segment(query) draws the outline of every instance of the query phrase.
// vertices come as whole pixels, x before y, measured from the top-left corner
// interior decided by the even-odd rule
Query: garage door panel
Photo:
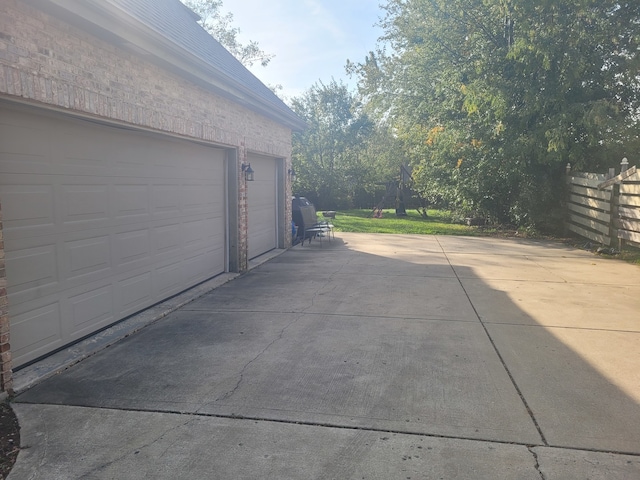
[[[253,258],[277,247],[277,159],[252,155],[249,160],[255,173],[255,180],[248,185],[247,190],[248,208],[249,212],[248,219],[248,242],[249,258]]]
[[[188,251],[195,251],[203,248],[207,245],[206,225],[206,220],[202,219],[198,219],[182,223],[182,227],[183,243],[183,247]]]
[[[186,185],[182,187],[182,198],[183,212],[186,214],[197,214],[206,211],[206,209],[208,202],[207,190],[213,187],[210,186],[197,185]]]
[[[131,277],[120,280],[116,285],[116,301],[120,308],[119,313],[122,317],[132,314],[151,304],[152,296],[152,288],[151,273],[147,271]]]
[[[5,233],[18,229],[28,230],[25,234],[36,235],[45,235],[52,232],[54,228],[54,211],[55,199],[53,186],[42,184],[27,183],[26,176],[3,175],[0,193],[2,201],[3,217],[3,229]]]
[[[45,142],[33,142],[33,135],[39,135],[39,138],[46,138],[49,134],[45,128],[34,131],[34,129],[25,125],[16,125],[12,123],[18,118],[12,118],[10,123],[0,117],[0,167],[2,172],[7,174],[14,173],[23,173],[36,174],[49,173],[51,170],[51,161]]]
[[[208,274],[209,270],[220,268],[220,265],[215,260],[211,254],[214,251],[204,251],[189,258],[185,259],[183,273],[184,273],[185,281],[192,284],[200,282],[210,277]]]
[[[26,154],[22,155],[12,153],[4,151],[4,145],[0,144],[0,171],[6,174],[28,174],[32,175],[43,174],[48,174],[52,169],[47,156],[31,155]],[[0,143],[4,140],[0,139]]]
[[[147,136],[119,135],[116,131],[112,134],[118,137],[118,149],[110,149],[111,159],[123,169],[137,170],[141,172],[141,176],[145,176],[144,172],[148,169],[144,168],[148,163],[153,164],[152,158],[148,152],[156,150],[154,139]],[[171,147],[167,145],[164,148],[170,151]],[[172,157],[169,154],[167,158]]]
[[[172,223],[174,224],[164,225],[159,227],[155,227],[152,237],[155,248],[155,252],[158,254],[169,254],[173,251],[178,251],[181,246],[182,235],[181,230],[182,225],[179,223]]]
[[[179,185],[171,184],[154,184],[151,188],[151,211],[153,219],[172,218],[180,216],[182,212],[181,205],[181,189]]]
[[[0,107],[0,200],[2,204],[7,278],[14,364],[18,366],[124,318],[224,271],[226,263],[226,227],[225,154],[223,150],[151,134],[120,129],[41,112]]]
[[[167,144],[162,155],[157,155],[149,158],[149,165],[157,174],[157,178],[179,179],[183,180],[204,179],[217,178],[219,170],[219,165],[225,160],[225,155],[223,150],[216,150],[201,146],[197,146],[203,151],[207,151],[205,155],[201,155],[196,158],[192,158],[188,163],[184,164],[180,171],[176,172],[175,163],[171,159],[179,158],[184,156],[184,150],[179,145]]]
[[[66,173],[65,169],[60,171],[60,167],[96,168],[105,170],[103,171],[85,172],[101,175],[107,172],[109,167],[107,162],[112,159],[114,154],[113,137],[109,135],[105,135],[99,128],[85,128],[80,138],[75,124],[71,123],[62,125],[57,130],[57,134],[61,141],[56,154],[53,159],[56,165],[56,172],[61,171]],[[43,125],[47,125],[48,119],[42,119]]]
[[[146,184],[116,184],[114,187],[114,199],[115,215],[118,220],[125,220],[139,222],[149,220],[149,186]]]
[[[62,273],[63,278],[69,281],[71,286],[88,282],[99,279],[110,274],[111,267],[112,263],[111,258],[110,239],[108,235],[105,235],[96,237],[92,236],[88,238],[64,242],[64,249],[63,256],[66,260],[66,271]]]
[[[209,218],[193,220],[184,222],[181,228],[181,234],[183,237],[183,245],[187,251],[192,251],[203,248],[209,248],[213,243],[224,239],[224,234],[220,231],[221,217],[209,217]]]
[[[17,157],[33,157],[48,158],[46,144],[33,141],[33,135],[37,135],[41,138],[47,137],[50,133],[45,125],[36,126],[31,122],[27,121],[19,116],[15,116],[10,119],[6,118],[0,119],[0,145],[3,153],[11,154]]]
[[[185,185],[183,188],[183,198],[182,200],[183,210],[185,214],[194,214],[211,211],[211,208],[220,208],[219,203],[216,201],[223,186],[212,183],[211,184],[191,185]]]
[[[81,223],[84,229],[90,221],[93,227],[103,225],[107,225],[109,221],[109,188],[107,184],[94,184],[90,185],[82,183],[80,184],[64,184],[60,186],[60,218],[63,224],[68,224]]]
[[[10,300],[10,305],[26,303],[56,292],[59,288],[59,279],[56,250],[56,244],[48,244],[29,248],[24,248],[10,252],[5,257],[5,267],[7,272],[12,272],[11,280],[6,287]]]
[[[149,260],[151,256],[149,230],[145,228],[119,234],[114,236],[113,247],[114,245],[114,264],[115,268],[119,268],[126,267],[127,269],[140,267],[142,262]]]
[[[273,228],[274,212],[273,203],[269,203],[266,205],[257,207],[252,209],[252,213],[254,214],[254,221],[256,222],[257,230],[258,230],[270,227]],[[270,195],[261,197],[263,202],[275,201],[274,195]]]
[[[69,313],[73,327],[71,335],[80,338],[102,326],[106,326],[114,321],[113,310],[113,289],[112,285],[107,285],[73,296],[68,299]]]
[[[64,345],[64,341],[62,337],[61,319],[58,302],[54,302],[18,315],[11,315],[11,335],[12,359],[19,361],[23,358],[35,358]]]
[[[259,250],[269,251],[274,248],[275,241],[275,237],[273,231],[267,230],[266,231],[257,233],[252,237],[252,242],[257,245],[262,245],[263,247],[255,252],[254,256],[264,253]]]
[[[184,278],[182,274],[182,261],[175,261],[173,262],[156,268],[156,274],[153,278],[153,289],[156,296],[168,297],[179,292],[184,288],[180,287],[184,284]]]

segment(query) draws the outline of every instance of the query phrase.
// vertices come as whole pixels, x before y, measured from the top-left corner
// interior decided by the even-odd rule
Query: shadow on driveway
[[[10,478],[491,478],[640,478],[640,324],[640,269],[553,243],[494,239],[354,234],[339,234],[335,241],[296,247],[20,395],[14,405],[22,424],[23,450]]]

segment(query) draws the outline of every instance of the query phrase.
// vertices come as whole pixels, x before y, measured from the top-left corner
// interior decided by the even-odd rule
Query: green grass
[[[440,235],[479,235],[478,230],[474,227],[452,223],[450,212],[437,210],[428,210],[428,219],[423,219],[415,210],[407,212],[407,217],[397,217],[393,209],[383,210],[383,218],[372,218],[370,209],[359,209],[355,210],[338,211],[332,222],[338,232],[373,233]]]

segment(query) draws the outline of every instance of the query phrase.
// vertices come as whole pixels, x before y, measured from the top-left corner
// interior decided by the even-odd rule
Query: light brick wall
[[[286,159],[286,170],[290,169],[291,145],[291,130],[277,122],[191,83],[177,75],[161,68],[140,56],[121,49],[67,24],[19,0],[2,0],[0,4],[0,98],[17,99],[36,105],[48,106],[209,142],[238,149],[239,193],[238,197],[240,270],[248,268],[247,253],[248,212],[245,181],[239,166],[246,160],[248,151]],[[11,387],[8,313],[1,222],[0,225],[0,383],[0,387],[7,392]],[[290,219],[291,205],[287,200],[284,205]],[[291,183],[287,181],[287,199],[291,196]]]
[[[238,168],[238,179],[239,185],[238,194],[239,236],[238,234],[239,252],[239,260],[240,270],[246,270],[248,266],[248,186],[244,176],[245,175],[241,168]],[[246,146],[243,141],[238,153],[239,165],[248,163],[248,158]]]
[[[81,30],[76,29],[17,0],[3,0],[0,12],[0,93],[75,111],[225,145],[239,146],[243,140],[249,149],[273,156],[290,157],[291,130],[270,119],[203,89],[137,56],[102,41]]]
[[[286,247],[291,246],[293,240],[292,235],[291,220],[292,222],[292,203],[291,199],[292,195],[292,185],[291,178],[289,174],[289,170],[292,169],[291,161],[289,156],[285,166],[286,183],[285,206],[285,229],[284,242]]]

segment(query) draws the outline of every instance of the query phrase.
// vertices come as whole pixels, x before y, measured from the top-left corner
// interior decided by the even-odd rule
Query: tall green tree
[[[370,170],[364,149],[373,131],[374,125],[363,110],[354,93],[349,90],[346,85],[332,80],[328,85],[318,81],[302,95],[291,100],[291,107],[308,125],[307,130],[293,135],[293,163],[298,179],[295,186],[296,192],[307,197],[319,208],[326,209],[345,208],[350,207],[363,185],[370,181]]]
[[[439,195],[469,213],[485,214],[499,221],[543,225],[560,199],[564,166],[570,161],[576,168],[601,169],[618,162],[626,147],[638,141],[638,95],[640,2],[595,0],[391,0],[385,6],[383,47],[368,56],[363,63],[347,66],[360,77],[360,90],[375,106],[376,111],[392,122],[406,154],[411,158],[419,186],[425,195]]]
[[[238,38],[241,31],[238,27],[233,26],[233,13],[222,14],[222,10],[223,4],[222,0],[181,0],[184,4],[201,17],[199,24],[244,65],[249,67],[258,62],[263,66],[267,66],[270,61],[274,56],[263,51],[259,46],[258,42],[254,41],[250,41],[246,44],[241,43]]]

